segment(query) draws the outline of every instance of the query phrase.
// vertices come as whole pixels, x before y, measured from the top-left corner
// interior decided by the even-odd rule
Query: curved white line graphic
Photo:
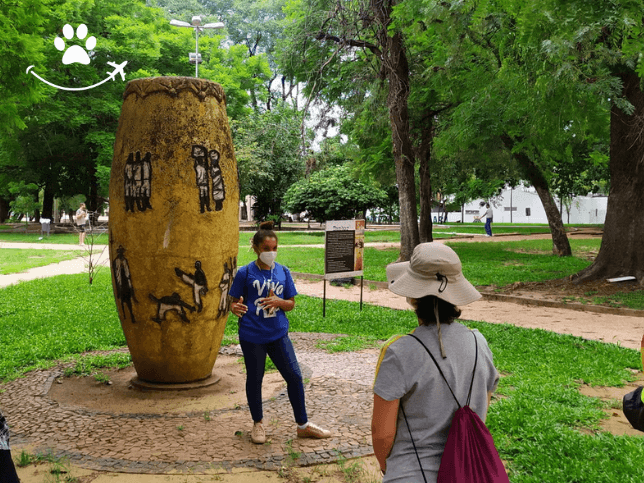
[[[101,85],[106,82],[110,80],[114,80],[116,72],[108,73],[108,77],[101,81],[93,85],[85,87],[77,88],[71,88],[67,87],[59,86],[50,82],[39,76],[36,72],[31,70],[34,66],[33,64],[27,68],[26,73],[30,73],[43,82],[55,88],[68,91],[78,91],[87,90]]]

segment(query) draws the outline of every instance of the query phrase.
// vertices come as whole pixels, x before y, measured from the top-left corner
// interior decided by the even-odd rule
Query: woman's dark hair
[[[251,240],[252,246],[257,247],[267,238],[275,238],[277,241],[278,237],[273,230],[274,222],[269,220],[260,223],[258,231],[254,235]]]
[[[461,315],[461,310],[456,306],[433,295],[430,295],[416,300],[417,305],[415,311],[417,316],[423,325],[436,324],[436,319],[434,311],[434,304],[437,303],[439,318],[441,324],[449,324]]]

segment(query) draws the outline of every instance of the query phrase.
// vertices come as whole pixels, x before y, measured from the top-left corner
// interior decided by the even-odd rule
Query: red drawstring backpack
[[[493,438],[482,420],[469,406],[470,402],[474,377],[478,359],[478,345],[476,334],[472,333],[475,339],[476,355],[468,397],[465,405],[461,406],[453,392],[433,355],[421,340],[413,334],[409,334],[421,343],[435,364],[448,387],[458,406],[453,418],[438,473],[437,483],[509,483],[509,479],[494,444]],[[401,409],[411,437],[411,432],[402,404]],[[422,471],[422,466],[412,436],[412,442]],[[423,473],[423,480],[427,481]]]

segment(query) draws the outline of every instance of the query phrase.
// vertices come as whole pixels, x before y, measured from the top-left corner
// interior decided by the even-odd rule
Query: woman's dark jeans
[[[0,450],[0,481],[3,483],[19,483],[19,479],[17,475],[13,461],[9,450]]]
[[[306,412],[304,390],[301,372],[295,354],[291,340],[286,334],[284,337],[266,344],[253,343],[241,340],[240,343],[244,358],[247,373],[246,390],[247,399],[253,421],[258,422],[263,419],[262,394],[262,382],[264,377],[266,356],[268,355],[286,382],[288,395],[297,424],[302,425],[308,421]]]

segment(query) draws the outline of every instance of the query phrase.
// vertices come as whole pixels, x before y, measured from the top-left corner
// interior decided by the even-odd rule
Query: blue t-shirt
[[[229,293],[234,298],[244,297],[244,303],[248,308],[247,313],[239,319],[239,340],[255,343],[269,343],[285,336],[288,332],[289,321],[282,309],[269,310],[260,308],[258,299],[268,297],[271,288],[275,295],[285,300],[293,297],[298,294],[288,268],[277,263],[269,270],[261,270],[254,261],[238,270]]]

